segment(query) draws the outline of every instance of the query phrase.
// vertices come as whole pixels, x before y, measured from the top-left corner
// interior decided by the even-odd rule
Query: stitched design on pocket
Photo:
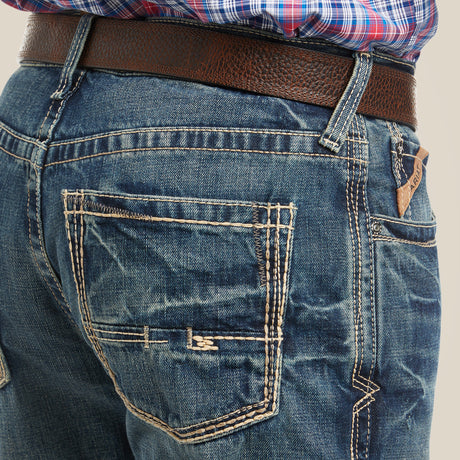
[[[294,204],[235,202],[168,197],[119,195],[90,191],[64,191],[66,224],[72,267],[83,325],[96,353],[112,379],[116,389],[128,409],[140,418],[162,429],[181,442],[198,442],[217,437],[273,416],[278,411],[283,320],[287,299],[289,266],[295,211]],[[117,273],[113,281],[115,291],[131,275],[126,266],[135,258],[148,260],[147,269],[137,265],[132,268],[134,275],[126,281],[138,294],[139,300],[125,290],[120,291],[127,300],[114,310],[98,272],[105,267]],[[152,394],[145,394],[146,381],[133,382],[134,376],[151,372]],[[152,288],[148,302],[138,285]],[[206,390],[219,392],[214,400],[202,392]],[[173,390],[154,381],[164,377]],[[193,273],[193,283],[179,269]],[[162,279],[162,263],[169,275]],[[239,282],[245,295],[239,298]],[[182,365],[187,378],[177,371]],[[196,403],[196,398],[203,401],[202,407]],[[125,245],[128,256],[119,247]],[[207,388],[208,379],[215,388]],[[232,276],[238,280],[232,286]],[[218,295],[209,295],[214,289]]]

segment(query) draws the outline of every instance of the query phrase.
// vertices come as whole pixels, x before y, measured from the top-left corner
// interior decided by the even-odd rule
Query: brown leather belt
[[[100,69],[132,71],[172,77],[263,94],[332,108],[336,106],[352,74],[354,61],[351,57],[332,54],[306,48],[251,29],[245,35],[210,25],[197,27],[172,21],[140,21],[97,18],[92,27],[91,32],[79,63],[80,67]],[[393,67],[374,63],[370,80],[357,110],[361,114],[399,122],[416,128],[415,106],[415,78],[409,73]],[[58,64],[64,63],[79,20],[79,16],[56,14],[31,14],[27,27],[24,44],[19,56],[21,61],[35,61]]]

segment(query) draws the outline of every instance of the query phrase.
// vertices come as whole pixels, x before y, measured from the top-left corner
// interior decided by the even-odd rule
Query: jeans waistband
[[[317,41],[283,39],[278,36],[242,27],[202,24],[198,22],[164,18],[153,21],[116,20],[88,15],[79,16],[59,14],[33,14],[30,18],[20,60],[65,64],[62,84],[54,96],[61,99],[71,84],[71,74],[77,66],[98,69],[122,70],[148,73],[238,89],[333,108],[337,108],[348,87],[353,98],[351,109],[364,115],[396,121],[416,128],[413,67],[399,60],[367,53],[355,53]],[[362,82],[357,86],[352,76]]]

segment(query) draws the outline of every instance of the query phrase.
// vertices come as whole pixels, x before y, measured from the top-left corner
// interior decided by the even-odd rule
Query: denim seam
[[[258,270],[259,276],[260,286],[265,286],[267,282],[264,270],[264,266],[262,244],[261,239],[260,228],[257,227],[258,224],[260,224],[259,219],[259,208],[255,204],[252,206],[253,210],[253,231],[255,250],[256,257],[258,264]]]
[[[289,132],[291,131],[265,130],[226,128],[203,127],[196,126],[198,127],[166,127],[135,129],[128,129],[110,132],[72,140],[57,142],[50,144],[50,147],[57,147],[77,144],[89,142],[96,140],[104,139],[110,137],[116,137],[125,135],[157,133],[180,132],[196,132],[215,133],[240,134],[264,134],[305,137],[320,137],[320,135],[316,133],[307,133],[299,131]]]
[[[362,366],[363,354],[363,334],[361,310],[362,306],[361,303],[362,299],[361,292],[361,245],[359,229],[358,214],[358,194],[361,169],[359,172],[356,184],[356,204],[354,201],[353,191],[355,186],[355,163],[352,164],[352,179],[350,195],[350,202],[354,220],[354,228],[352,232],[356,231],[356,238],[357,256],[355,251],[355,257],[352,264],[355,266],[356,256],[358,263],[358,271],[354,273],[354,280],[355,286],[353,290],[355,298],[354,302],[355,344],[355,361],[353,371],[352,384],[356,389],[356,381]],[[358,408],[361,400],[354,404],[353,409],[354,418],[353,419],[356,424],[356,434],[354,438],[355,443],[354,450],[358,459],[359,424],[359,412]],[[355,146],[354,144],[352,157],[356,157]],[[359,355],[360,359],[359,372],[357,369]],[[361,350],[358,343],[360,340]],[[359,341],[358,335],[361,336]]]
[[[33,162],[29,159],[21,157],[12,153],[8,151],[2,147],[0,145],[0,150],[7,154],[8,155],[15,158],[16,159],[28,162],[29,164],[33,165]],[[39,169],[41,169],[40,166]],[[36,166],[35,164],[34,166]]]
[[[137,332],[119,331],[114,331],[101,329],[93,326],[92,329],[93,331],[97,332],[113,334],[133,335],[138,336],[144,336],[144,333]]]
[[[356,308],[356,299],[355,292],[356,288],[355,277],[355,263],[356,251],[350,206],[350,184],[351,186],[350,177],[350,161],[347,159],[347,175],[346,192],[345,190],[348,221],[350,232],[352,247],[352,294],[353,316],[354,331],[355,353],[355,361],[353,370],[352,381],[354,374],[357,360],[357,356],[356,354],[358,349],[357,344],[357,337],[355,324]],[[351,432],[350,447],[350,454],[351,460],[354,460],[353,445],[355,425],[355,415],[353,407]],[[349,158],[350,152],[350,146],[347,142],[347,158]]]
[[[24,137],[22,137],[18,134],[9,129],[6,125],[1,122],[0,123],[0,130],[4,131],[13,137],[26,143],[35,145],[40,148],[42,148],[45,146],[41,143],[33,139],[28,139]]]
[[[394,219],[383,217],[377,214],[375,214],[370,217],[374,220],[384,221],[397,224],[400,225],[410,226],[418,228],[429,228],[436,227],[437,223],[430,224],[420,223],[416,223],[404,222]]]
[[[370,383],[374,370],[376,356],[375,315],[375,305],[374,282],[374,255],[371,231],[371,220],[370,213],[367,201],[367,196],[364,184],[368,182],[368,168],[365,171],[365,180],[363,181],[362,192],[363,205],[365,213],[367,234],[369,245],[370,283],[370,290],[369,294],[370,298],[371,322],[372,355],[368,378]],[[371,418],[370,403],[367,407],[368,411],[368,419],[365,456],[366,460],[369,456],[369,448],[371,424]],[[357,114],[357,120],[360,120],[362,131],[359,136],[367,136],[366,128],[363,116]],[[360,132],[360,127],[357,121],[357,131]],[[369,386],[366,390],[369,391]]]
[[[250,336],[220,336],[222,335],[210,336],[207,335],[203,336],[195,336],[194,334],[193,338],[197,337],[204,340],[222,340],[227,341],[231,340],[254,341],[262,341],[264,342],[269,341],[269,342],[273,341],[277,341],[281,340],[279,337],[269,338],[268,339],[260,337]]]
[[[45,142],[48,142],[51,136],[53,130],[60,118],[59,114],[63,108],[66,104],[67,101],[79,87],[83,77],[85,73],[86,72],[82,71],[79,76],[73,87],[69,90],[68,94],[63,97],[59,106],[58,110],[57,110],[55,119],[51,125],[50,125]]]
[[[28,225],[29,241],[33,258],[38,269],[49,290],[54,298],[61,309],[65,314],[70,321],[76,326],[76,324],[71,315],[69,308],[65,308],[62,304],[58,299],[54,291],[49,283],[47,278],[43,272],[42,268],[41,268],[36,256],[35,251],[32,240],[32,225],[30,215],[30,189],[28,188],[27,192],[28,196],[27,201],[27,209]],[[57,286],[63,298],[65,302],[65,298],[58,284]],[[40,245],[41,247],[41,241],[39,235]],[[47,263],[46,256],[44,261]],[[40,234],[40,229],[38,233]],[[66,304],[67,307],[69,306]]]
[[[427,167],[417,156],[412,154],[402,153],[403,154],[399,154],[403,157],[408,157],[416,159],[419,161],[423,168],[427,169]],[[397,154],[397,152],[393,150],[391,150],[391,153],[396,154]],[[406,177],[407,179],[407,174]]]
[[[188,219],[180,219],[142,215],[119,213],[114,213],[110,214],[87,211],[76,211],[76,214],[107,218],[121,218],[151,222],[165,222],[185,224],[204,225],[221,226],[234,227],[247,228],[251,229],[255,227],[262,229],[265,228],[276,228],[276,224],[259,224],[255,225],[251,223],[223,222],[209,221],[203,221]],[[280,228],[287,229],[291,229],[288,225],[280,224]]]
[[[82,205],[87,205],[88,207],[101,208],[103,212],[88,211],[84,209],[74,212],[77,214],[91,215],[92,216],[107,218],[123,218],[143,221],[164,222],[172,222],[184,224],[226,226],[248,228],[255,228],[259,229],[268,228],[277,228],[277,224],[271,224],[271,222],[267,222],[267,224],[257,223],[214,221],[187,219],[181,219],[165,217],[160,217],[126,211],[118,208],[104,206],[93,202],[83,200],[73,199],[74,195],[69,198],[69,201],[81,202]],[[279,228],[290,229],[289,225],[279,223]]]
[[[117,342],[140,343],[147,344],[145,343],[152,344],[158,344],[169,343],[169,341],[167,340],[148,340],[142,339],[144,340],[126,339],[116,339],[104,338],[96,336],[92,336],[98,340],[102,341]]]
[[[50,114],[52,109],[55,104],[55,100],[52,100],[49,107],[48,111],[44,118],[42,123],[39,129],[37,137],[39,139],[41,138],[41,134],[45,124]],[[60,107],[62,107],[63,101],[64,100],[61,100]]]
[[[355,361],[352,379],[352,386],[364,393],[363,397],[355,403],[353,407],[350,446],[350,454],[352,460],[359,457],[358,445],[359,439],[359,414],[363,409],[368,408],[367,417],[367,430],[365,458],[368,458],[368,447],[370,431],[370,404],[375,400],[372,395],[381,389],[380,387],[370,380],[374,364],[375,343],[374,330],[373,285],[372,272],[371,276],[371,299],[372,331],[372,360],[368,379],[362,376],[361,372],[364,358],[364,330],[362,308],[362,242],[359,229],[359,197],[361,188],[366,215],[366,225],[368,236],[370,235],[368,214],[365,195],[365,186],[366,170],[362,171],[360,162],[357,180],[355,183],[355,162],[352,166],[352,179],[350,183],[349,167],[347,170],[347,185],[346,189],[347,203],[347,209],[352,242],[353,264],[353,312],[355,336]],[[356,130],[360,131],[357,114],[352,122],[351,129],[354,133],[354,123],[356,123]],[[356,151],[353,143],[353,156],[360,154],[360,150]],[[358,260],[358,272],[355,271],[355,260]],[[360,336],[361,352],[358,343],[358,333]],[[356,184],[356,197],[352,194]],[[356,229],[357,242],[355,243],[354,233]],[[359,370],[357,369],[359,354],[360,358]],[[372,252],[371,244],[369,244],[370,255]],[[351,147],[347,143],[347,151]],[[352,219],[351,210],[355,218]]]
[[[274,333],[274,324],[277,307],[277,267],[277,260],[279,252],[279,246],[277,246],[277,242],[276,229],[275,230],[272,275],[272,281],[271,285],[273,290],[272,295],[273,299],[271,302],[270,324],[269,328],[269,337],[272,337]],[[268,400],[271,401],[275,390],[275,378],[274,367],[275,353],[274,348],[275,344],[272,340],[269,347],[270,351],[270,365],[268,383]],[[266,228],[272,238],[271,231],[271,226]]]
[[[252,421],[260,420],[274,413],[276,408],[276,399],[273,400],[272,410],[267,412],[268,407],[266,398],[261,402],[245,407],[216,419],[210,420],[191,426],[179,428],[172,428],[156,417],[136,407],[126,398],[118,384],[114,374],[96,338],[91,332],[92,327],[91,318],[87,302],[83,265],[83,215],[84,193],[79,191],[81,198],[79,202],[81,209],[77,210],[77,200],[73,200],[73,209],[68,211],[69,193],[65,190],[64,197],[66,209],[66,225],[72,262],[72,268],[77,287],[81,313],[84,320],[83,325],[101,361],[107,369],[113,381],[116,390],[129,409],[143,419],[152,422],[172,435],[175,439],[194,442],[231,431]],[[280,343],[283,337],[279,337],[278,341],[276,366],[273,384],[270,377],[268,385],[273,387],[273,398],[277,398],[277,383],[279,375],[280,357]],[[293,208],[291,204],[290,211],[291,220],[289,225],[284,227],[289,228],[286,246],[286,263],[289,261],[290,247],[289,243],[292,232],[293,216]],[[69,221],[69,214],[73,214],[74,226],[74,232],[75,258],[81,260],[76,262],[77,266],[75,271],[74,251]],[[239,413],[250,410],[263,404],[263,408],[254,410],[251,412],[226,421],[230,417]],[[187,433],[179,433],[197,426],[203,427],[195,431]],[[80,239],[78,235],[77,214],[80,214]],[[285,306],[273,304],[273,315],[279,306],[282,310]],[[203,434],[203,432],[212,429],[216,429],[214,433]],[[281,327],[280,318],[280,309],[278,309],[278,322]],[[274,367],[275,363],[269,359],[270,368]],[[285,271],[285,284],[284,289],[287,289],[286,279],[287,275]],[[218,420],[225,420],[217,425]],[[237,423],[241,418],[245,421]],[[267,334],[268,329],[266,324],[265,329]],[[270,231],[269,224],[266,232]],[[268,259],[267,269],[270,265]],[[274,351],[271,355],[274,359]],[[212,422],[216,425],[208,425]],[[285,265],[285,270],[289,267]],[[269,290],[267,298],[269,300]],[[202,435],[193,437],[193,435]],[[274,250],[279,250],[279,247]]]
[[[200,200],[181,198],[154,198],[150,197],[128,196],[116,194],[106,194],[93,191],[85,192],[85,196],[120,199],[130,201],[166,202],[198,204],[218,206],[245,207],[268,209],[268,206],[256,203],[240,202],[236,201],[232,203],[222,202],[207,200]],[[69,200],[75,200],[79,201],[80,192],[71,192],[65,191]],[[278,205],[280,209],[298,209],[292,205]],[[109,210],[108,207],[94,203],[94,204]],[[92,202],[86,201],[86,203],[91,205]]]
[[[280,155],[295,156],[318,157],[326,157],[338,160],[351,160],[360,163],[366,163],[365,160],[344,157],[331,154],[313,153],[293,152],[285,151],[287,152],[257,150],[243,149],[221,148],[210,148],[206,147],[196,148],[169,146],[165,146],[163,147],[147,147],[127,149],[122,149],[113,151],[103,152],[96,154],[88,155],[77,158],[53,162],[43,165],[46,167],[84,160],[97,157],[128,152],[148,152],[165,150],[198,151],[224,152],[241,153],[254,153]]]
[[[51,287],[51,286],[45,278],[45,276],[39,266],[39,268],[42,275],[45,280],[48,287],[52,292],[55,299],[61,308],[62,310],[66,312],[67,316],[71,320],[74,325],[76,325],[71,316],[70,311],[70,307],[67,302],[59,282],[57,279],[53,269],[52,268],[47,254],[45,248],[42,229],[39,218],[38,210],[38,206],[36,204],[35,209],[35,216],[37,224],[37,230],[40,247],[42,254],[44,260],[49,273],[53,280],[56,287],[61,295],[61,298],[64,303],[62,306],[62,302],[58,300]],[[40,192],[39,188],[40,184],[39,180],[36,180],[35,188],[35,193],[38,201],[38,199]],[[29,231],[32,250],[33,251],[30,227],[30,216],[29,218]],[[30,193],[28,190],[28,211],[30,204]],[[35,176],[38,177],[38,172],[34,164]],[[34,253],[34,258],[38,267],[38,263]]]
[[[417,246],[426,247],[435,247],[437,243],[436,239],[434,239],[424,242],[417,242],[410,240],[400,238],[385,236],[374,236],[374,240],[379,241],[390,241],[413,245]]]
[[[266,299],[265,306],[264,329],[265,338],[268,339],[269,335],[268,325],[270,313],[269,309],[270,305],[270,235],[270,230],[268,226],[271,224],[271,207],[268,203],[267,212],[267,223],[266,236],[265,259],[266,292],[265,295]],[[269,390],[268,388],[269,384],[268,369],[270,364],[269,345],[267,340],[265,343],[265,352],[264,375],[264,397],[268,402],[269,394]]]
[[[290,136],[313,138],[318,138],[322,135],[318,133],[307,133],[299,131],[292,131],[262,130],[247,129],[225,128],[203,127],[164,127],[162,128],[158,128],[130,129],[110,132],[83,138],[66,141],[49,143],[50,147],[56,147],[79,144],[101,139],[126,135],[139,134],[159,133],[178,132],[198,132],[213,133],[244,134],[254,134]],[[364,143],[368,144],[368,140],[357,138],[350,138],[348,137],[345,139],[351,142]]]

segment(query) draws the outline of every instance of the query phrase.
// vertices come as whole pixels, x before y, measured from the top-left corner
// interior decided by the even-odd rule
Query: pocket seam
[[[265,254],[266,258],[265,271],[267,280],[264,331],[266,336],[265,345],[265,360],[263,400],[213,419],[187,426],[174,428],[159,418],[135,406],[126,396],[117,382],[115,373],[111,368],[97,337],[93,332],[91,315],[86,296],[83,263],[83,239],[84,215],[95,215],[83,209],[85,195],[83,190],[70,193],[66,189],[63,194],[64,199],[67,235],[70,249],[71,263],[79,301],[79,307],[85,331],[102,363],[108,372],[118,393],[128,409],[142,419],[164,430],[178,441],[192,443],[219,436],[227,432],[233,431],[240,427],[266,418],[276,413],[278,404],[281,356],[282,330],[288,276],[295,206],[291,203],[287,206],[267,204],[267,224],[259,224],[260,228],[266,228],[267,233]],[[283,273],[281,272],[280,249],[280,229],[287,229],[286,247]],[[143,216],[155,221],[164,221],[184,223],[201,223],[205,221],[188,221],[184,219],[156,218],[152,216]],[[274,267],[270,267],[271,229],[275,229],[274,254]],[[290,219],[288,225],[280,224],[280,209],[289,209]],[[255,223],[248,224],[228,222],[224,224],[253,228]],[[271,209],[277,209],[276,225],[271,223]],[[73,215],[74,238],[72,238],[69,219]],[[130,198],[116,195],[105,195],[112,198]],[[211,202],[202,202],[206,204],[220,205],[225,203]],[[77,215],[80,214],[80,232],[78,228]],[[223,223],[206,221],[207,224],[218,225]],[[186,200],[173,200],[179,202],[194,202]],[[273,301],[270,296],[271,288],[273,288]],[[185,432],[196,427],[201,427],[191,432]],[[210,433],[202,433],[210,430],[216,430]],[[242,206],[255,206],[249,203]],[[103,213],[100,217],[109,217]],[[248,412],[238,416],[234,416],[243,412]],[[271,344],[270,351],[268,344],[269,340]],[[72,209],[68,209],[71,201]],[[158,202],[162,199],[152,199]],[[90,195],[97,195],[91,191]]]

